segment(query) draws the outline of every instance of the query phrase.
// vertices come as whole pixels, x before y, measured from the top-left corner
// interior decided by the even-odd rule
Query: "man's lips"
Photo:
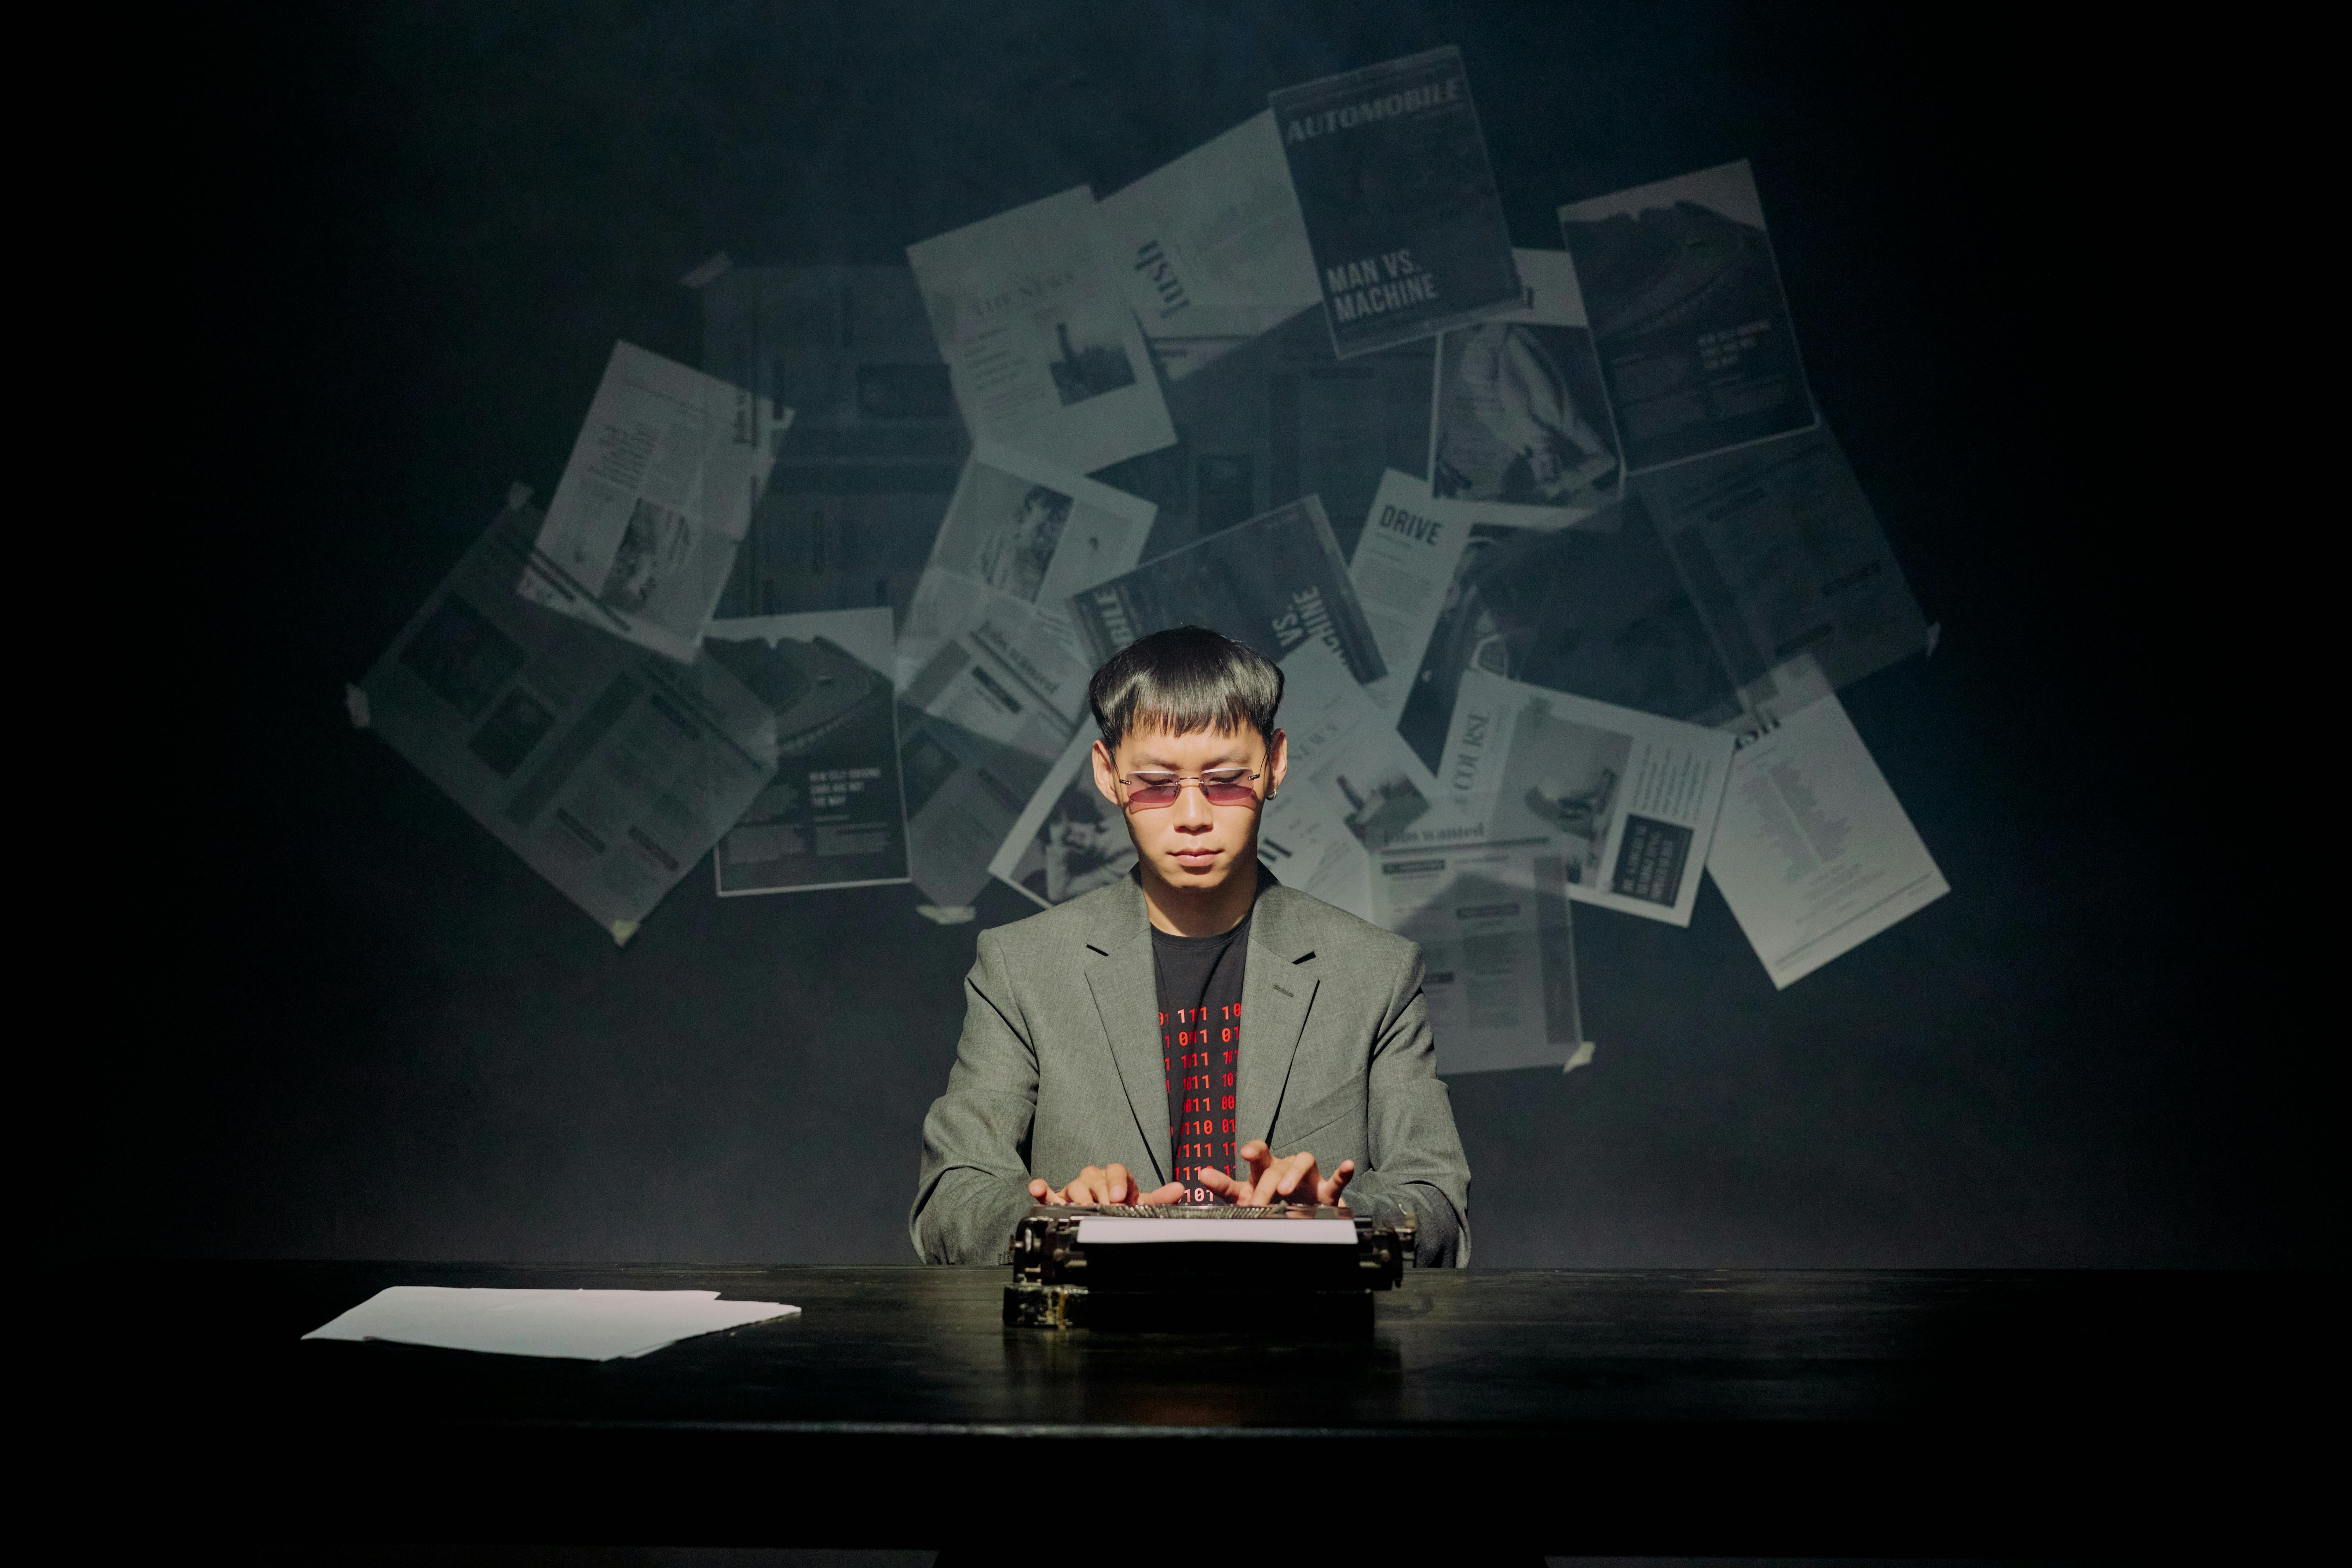
[[[1171,855],[1180,864],[1195,869],[1213,863],[1219,852],[1213,849],[1171,851]]]

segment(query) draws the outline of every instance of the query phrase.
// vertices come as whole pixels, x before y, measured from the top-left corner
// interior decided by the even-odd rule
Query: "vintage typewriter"
[[[1410,1214],[1399,1223],[1376,1223],[1344,1206],[1039,1206],[1019,1222],[1012,1241],[1013,1276],[1003,1296],[1005,1324],[1055,1328],[1174,1327],[1235,1320],[1244,1296],[1251,1301],[1250,1322],[1282,1323],[1307,1333],[1369,1329],[1372,1319],[1371,1292],[1396,1287],[1413,1254],[1414,1225]]]

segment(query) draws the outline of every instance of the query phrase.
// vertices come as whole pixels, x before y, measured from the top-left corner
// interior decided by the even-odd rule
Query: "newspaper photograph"
[[[1268,110],[1099,202],[1099,211],[1129,304],[1171,383],[1320,302],[1321,293],[1275,116]]]
[[[1074,596],[1069,602],[1092,669],[1146,633],[1188,623],[1213,628],[1279,663],[1304,642],[1319,641],[1339,654],[1359,684],[1380,678],[1386,671],[1318,500],[1308,497],[1146,563],[1133,571]]]
[[[1382,855],[1374,871],[1380,925],[1421,945],[1426,967],[1423,990],[1442,1075],[1544,1067],[1565,1070],[1583,1044],[1568,883],[1563,860],[1555,847],[1525,843]]]
[[[1385,469],[1424,474],[1428,456],[1430,390],[1433,339],[1339,361],[1319,310],[1300,314],[1170,386],[1167,398],[1179,439],[1173,447],[1131,460],[1096,477],[1158,503],[1161,515],[1150,554],[1164,553],[1309,495],[1318,496],[1342,547],[1353,544]]]
[[[616,344],[543,522],[537,550],[550,570],[521,573],[515,589],[530,599],[687,664],[693,661],[772,462],[774,443],[793,416],[746,391],[622,341]]]
[[[1388,673],[1363,688],[1386,725],[1392,727],[1402,714],[1472,530],[1469,525],[1436,516],[1429,503],[1428,486],[1421,478],[1391,469],[1386,472],[1349,565],[1349,575]]]
[[[1409,744],[1434,770],[1464,674],[1471,669],[1701,726],[1724,723],[1742,714],[1739,695],[1637,492],[1621,503],[1621,524],[1613,530],[1580,528],[1553,531],[1475,528],[1466,540],[1398,722]]]
[[[1085,474],[1173,443],[1175,437],[1141,332],[1129,307],[1091,191],[1082,185],[908,247],[909,259],[966,424],[973,438],[999,442]]]
[[[719,603],[718,615],[731,618],[887,605],[903,620],[969,449],[949,379],[911,271],[904,266],[733,267],[701,287],[705,371],[751,391],[766,406],[795,409]]]
[[[1519,304],[1522,293],[1502,206],[1459,49],[1449,46],[1269,94],[1309,241],[1334,350],[1342,359],[1471,323]]]
[[[1092,755],[1097,734],[1090,724],[1082,724],[1017,821],[989,867],[991,874],[1011,885],[1042,907],[1052,907],[1129,876],[1139,860],[1118,803],[1101,795],[1094,777]]]
[[[1948,884],[1834,695],[1786,717],[1777,727],[1739,749],[1731,761],[1731,781],[1706,866],[1777,988],[1784,988],[1949,892]]]
[[[1561,233],[1580,280],[1628,473],[1643,471],[1813,426],[1815,414],[1750,165],[1741,161],[1559,208]]]
[[[1697,608],[1751,706],[1765,708],[1782,697],[1791,661],[1809,657],[1832,689],[1842,688],[1924,648],[1927,623],[1865,496],[1832,433],[1826,426],[1644,476],[1634,485],[1680,566]]]
[[[709,658],[731,674],[773,713],[778,771],[715,847],[714,863],[718,894],[735,896],[906,883],[909,876],[892,682],[893,627],[887,606],[866,609],[713,621],[704,645]]]
[[[1001,597],[985,617],[938,650],[906,688],[900,725],[900,750],[913,881],[933,904],[968,906],[989,880],[996,856],[1079,727],[1091,670],[1040,629],[1031,605]]]
[[[1486,841],[1496,846],[1542,838],[1559,854],[1570,897],[1686,927],[1727,781],[1734,736],[1472,671],[1464,675],[1438,779],[1454,806],[1484,825]]]
[[[1615,434],[1572,260],[1565,253],[1520,249],[1514,252],[1524,291],[1522,307],[1439,338],[1435,353],[1429,476],[1432,497],[1465,523],[1558,528],[1610,517],[1621,476]]]
[[[710,657],[680,664],[553,612],[514,590],[545,559],[532,546],[545,521],[535,509],[514,504],[500,513],[361,682],[369,727],[615,938],[625,943],[658,902],[744,812],[775,771],[773,710]]]
[[[1035,606],[1038,615],[1063,628],[1063,640],[1075,648],[1075,632],[1066,624],[1070,596],[1134,569],[1157,513],[1154,504],[1009,448],[983,442],[976,446],[938,530],[931,553],[899,637],[898,664],[908,678],[940,643],[970,624],[977,607],[1005,597]]]

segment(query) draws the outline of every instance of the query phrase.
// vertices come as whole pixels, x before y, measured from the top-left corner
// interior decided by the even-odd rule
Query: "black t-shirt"
[[[1197,1181],[1201,1166],[1234,1172],[1236,1089],[1243,988],[1250,919],[1245,917],[1234,930],[1209,937],[1183,937],[1151,929],[1174,1167],[1171,1178],[1185,1185],[1184,1203],[1210,1203],[1219,1200]]]

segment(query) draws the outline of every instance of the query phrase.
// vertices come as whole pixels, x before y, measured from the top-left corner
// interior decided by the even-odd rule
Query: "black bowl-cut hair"
[[[1097,671],[1089,683],[1088,700],[1105,746],[1114,753],[1128,733],[1146,724],[1179,736],[1206,730],[1225,734],[1254,727],[1271,747],[1285,681],[1279,667],[1252,648],[1211,629],[1187,625],[1150,633],[1130,643]]]

